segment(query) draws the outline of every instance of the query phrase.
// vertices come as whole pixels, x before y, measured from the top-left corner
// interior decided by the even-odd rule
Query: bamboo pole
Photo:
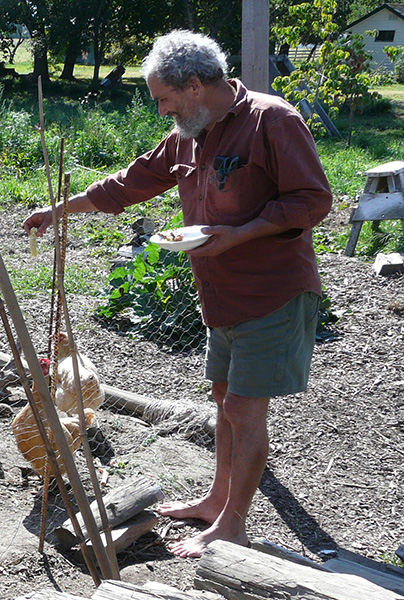
[[[85,418],[84,407],[80,383],[80,379],[78,363],[78,353],[74,342],[64,287],[64,277],[63,268],[59,274],[59,264],[58,271],[59,294],[64,311],[65,323],[68,336],[73,367],[78,404],[79,414],[83,435],[82,440],[82,444],[91,480],[101,519],[104,534],[105,534],[107,553],[110,561],[113,574],[113,579],[120,579],[119,569],[111,533],[111,528],[105,508],[96,472],[92,458],[92,455],[85,429]],[[66,205],[70,189],[70,174],[65,175],[64,200]]]
[[[38,77],[38,93],[40,120],[40,133],[52,210],[52,219],[55,241],[55,254],[57,269],[58,288],[63,310],[66,328],[68,336],[78,403],[79,416],[82,433],[82,443],[93,486],[94,492],[102,519],[107,545],[107,552],[104,548],[101,537],[90,509],[87,502],[87,509],[91,516],[91,530],[86,526],[94,548],[98,563],[105,578],[112,579],[120,579],[119,569],[113,545],[111,531],[102,498],[101,492],[92,459],[91,452],[85,430],[85,420],[83,400],[81,391],[77,353],[70,321],[68,308],[64,286],[64,280],[60,247],[58,223],[56,212],[55,200],[53,192],[49,163],[45,140],[44,114],[43,107],[42,80]],[[69,192],[70,177],[67,173],[65,183],[65,199]]]
[[[52,285],[51,305],[49,329],[48,348],[48,357],[51,358],[52,348],[52,338],[54,322],[55,320],[55,334],[58,334],[58,324],[60,321],[60,302],[57,303],[56,318],[55,315],[56,289],[56,256],[54,252],[54,261]],[[57,202],[59,202],[61,198],[61,194],[63,178],[64,156],[64,137],[61,141],[60,153],[58,187]],[[57,359],[54,362],[54,372],[57,367]],[[61,256],[62,264],[64,260],[63,251]],[[65,247],[62,240],[62,248],[65,249]],[[63,213],[67,212],[66,206]],[[54,391],[53,389],[52,400],[54,397]]]
[[[69,516],[78,539],[86,563],[93,578],[94,583],[98,586],[101,582],[94,562],[93,557],[86,544],[85,539],[66,488],[57,460],[56,456],[43,423],[31,390],[29,380],[26,376],[24,366],[10,328],[3,301],[0,297],[0,314],[12,352],[18,374],[25,392],[48,457],[53,468],[53,472]]]

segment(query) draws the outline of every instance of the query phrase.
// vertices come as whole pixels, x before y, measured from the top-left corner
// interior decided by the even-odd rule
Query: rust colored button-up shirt
[[[258,217],[285,228],[285,234],[262,237],[239,245],[215,257],[190,257],[199,293],[205,323],[210,327],[227,326],[264,316],[276,310],[303,291],[311,291],[321,295],[321,288],[312,241],[312,227],[321,221],[330,210],[332,196],[311,135],[298,112],[279,97],[248,91],[238,80],[229,80],[237,92],[235,102],[223,119],[215,124],[203,140],[184,139],[174,130],[153,150],[135,160],[128,168],[91,185],[87,191],[89,199],[100,210],[117,214],[127,206],[147,200],[178,184],[182,205],[185,225],[199,224],[240,226]],[[238,157],[238,168],[230,172],[224,186],[220,184],[219,157]]]

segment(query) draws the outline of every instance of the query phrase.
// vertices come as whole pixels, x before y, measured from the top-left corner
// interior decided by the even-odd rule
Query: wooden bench
[[[360,198],[358,206],[351,216],[352,228],[345,252],[346,256],[353,256],[362,226],[365,221],[378,222],[382,220],[401,220],[403,231],[404,232],[404,161],[392,161],[378,166],[365,172],[367,179],[363,193]]]

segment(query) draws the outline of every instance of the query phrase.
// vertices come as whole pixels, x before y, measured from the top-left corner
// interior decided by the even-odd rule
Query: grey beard
[[[192,117],[185,118],[179,124],[176,120],[176,128],[180,135],[180,137],[184,139],[195,138],[199,136],[208,124],[210,121],[210,115],[209,110],[205,107],[201,107],[196,115]]]

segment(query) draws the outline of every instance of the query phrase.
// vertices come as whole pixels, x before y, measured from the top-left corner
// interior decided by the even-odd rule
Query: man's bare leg
[[[242,545],[248,545],[248,539],[245,528],[245,521],[253,497],[265,468],[268,452],[268,439],[266,422],[268,399],[264,398],[247,398],[228,393],[224,402],[224,414],[231,427],[232,435],[230,478],[229,492],[225,506],[217,518],[210,527],[196,536],[170,545],[170,550],[175,554],[182,557],[198,557],[202,555],[209,543],[217,539],[229,541]]]
[[[170,502],[159,505],[155,511],[162,515],[180,519],[189,518],[195,518],[203,520],[211,524],[215,521],[223,509],[227,500],[229,488],[232,436],[231,427],[225,416],[223,408],[223,402],[227,389],[227,384],[223,383],[213,383],[212,390],[213,397],[217,404],[216,441],[216,470],[213,483],[206,495],[199,499],[186,502]]]

